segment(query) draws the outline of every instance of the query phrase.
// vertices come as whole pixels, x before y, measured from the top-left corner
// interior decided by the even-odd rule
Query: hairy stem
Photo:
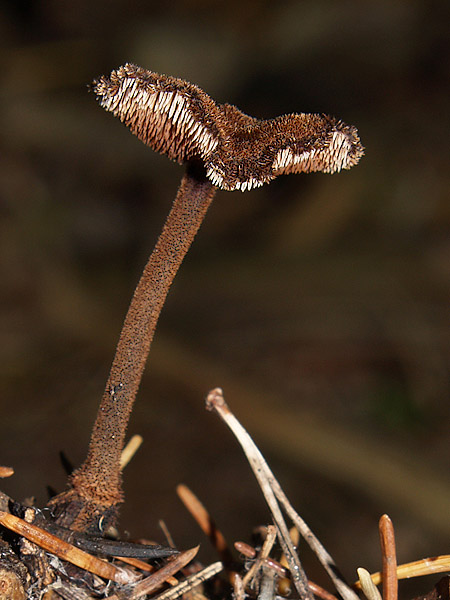
[[[160,313],[173,280],[199,228],[212,201],[216,189],[194,166],[189,165],[159,238],[139,281],[125,319],[105,390],[100,404],[91,437],[87,458],[80,468],[75,471],[71,478],[72,489],[55,498],[50,505],[67,513],[67,506],[73,496],[94,506],[112,507],[123,501],[120,462],[126,430],[133,405],[140,383]],[[74,519],[69,515],[59,521],[70,527]]]

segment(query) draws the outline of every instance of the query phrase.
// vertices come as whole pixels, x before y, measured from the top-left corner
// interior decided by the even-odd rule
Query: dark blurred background
[[[62,449],[76,466],[83,460],[92,424],[130,296],[176,192],[183,168],[150,151],[98,105],[86,84],[128,61],[155,71],[183,77],[201,86],[219,102],[236,103],[245,113],[264,118],[290,112],[326,112],[357,126],[367,154],[356,168],[338,175],[291,175],[247,194],[219,192],[165,305],[129,431],[142,434],[146,441],[125,473],[126,500],[120,525],[132,535],[163,539],[157,521],[163,518],[181,548],[202,542],[205,561],[215,557],[175,495],[174,486],[182,481],[201,496],[229,540],[248,539],[254,526],[268,522],[268,512],[238,445],[217,418],[203,410],[207,390],[222,385],[229,404],[258,442],[293,503],[353,580],[357,566],[379,569],[377,519],[387,511],[396,525],[399,560],[405,562],[449,551],[450,526],[449,296],[450,78],[450,4],[446,1],[357,1],[184,0],[179,2],[16,0],[2,5],[0,16],[1,69],[0,202],[1,329],[0,346],[1,394],[0,463],[15,467],[16,473],[1,488],[18,500],[34,494],[39,505],[47,501],[47,485],[61,492],[66,480],[57,455]],[[305,558],[311,578],[326,581],[306,551]]]

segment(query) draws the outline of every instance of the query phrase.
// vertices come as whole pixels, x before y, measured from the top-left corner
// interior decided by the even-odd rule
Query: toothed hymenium
[[[256,119],[245,114],[233,105],[217,103],[200,88],[181,79],[155,73],[131,64],[127,64],[112,72],[109,77],[102,77],[93,83],[93,87],[102,107],[119,117],[139,139],[157,151],[180,163],[197,160],[204,164],[207,176],[214,186],[228,191],[252,189],[270,181],[281,174],[319,171],[333,173],[354,166],[364,153],[356,129],[332,117],[315,114],[290,114],[267,120]]]

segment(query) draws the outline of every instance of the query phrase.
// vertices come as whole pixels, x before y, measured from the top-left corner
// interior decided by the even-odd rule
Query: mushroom
[[[86,460],[71,476],[69,489],[53,499],[50,504],[59,524],[78,530],[96,531],[114,523],[123,498],[120,463],[126,429],[160,313],[173,279],[203,220],[217,189],[246,191],[264,184],[281,174],[319,171],[331,173],[350,168],[358,162],[363,152],[356,129],[328,116],[312,114],[290,114],[270,120],[261,120],[248,116],[232,105],[217,103],[198,87],[181,79],[158,74],[128,63],[94,82],[93,87],[101,106],[118,117],[141,141],[187,167],[169,215],[136,289],[124,323],[109,376],[94,426]]]

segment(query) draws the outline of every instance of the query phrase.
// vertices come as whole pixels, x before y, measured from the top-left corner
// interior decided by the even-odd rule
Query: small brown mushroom
[[[312,114],[292,114],[265,121],[245,115],[234,106],[217,104],[200,88],[181,79],[157,74],[131,64],[127,64],[94,82],[93,88],[102,107],[121,119],[137,137],[155,150],[187,166],[171,211],[136,289],[125,320],[108,380],[93,429],[87,458],[81,467],[70,477],[70,489],[51,500],[50,506],[57,515],[59,524],[75,529],[92,531],[104,528],[115,521],[118,506],[123,500],[120,463],[126,429],[160,313],[173,279],[202,222],[217,189],[245,191],[263,185],[281,174],[320,171],[332,173],[349,168],[357,163],[363,152],[356,129],[331,117]]]
[[[239,189],[243,191],[263,185],[281,174],[319,171],[332,173],[349,168],[357,163],[363,152],[356,130],[331,117],[314,114],[296,114],[286,115],[270,120],[260,120],[246,115],[234,106],[217,104],[200,88],[181,79],[158,74],[127,63],[109,76],[94,82],[94,89],[103,108],[120,118],[139,139],[157,151],[180,163],[196,160],[201,162],[211,183],[221,189],[230,191]]]

